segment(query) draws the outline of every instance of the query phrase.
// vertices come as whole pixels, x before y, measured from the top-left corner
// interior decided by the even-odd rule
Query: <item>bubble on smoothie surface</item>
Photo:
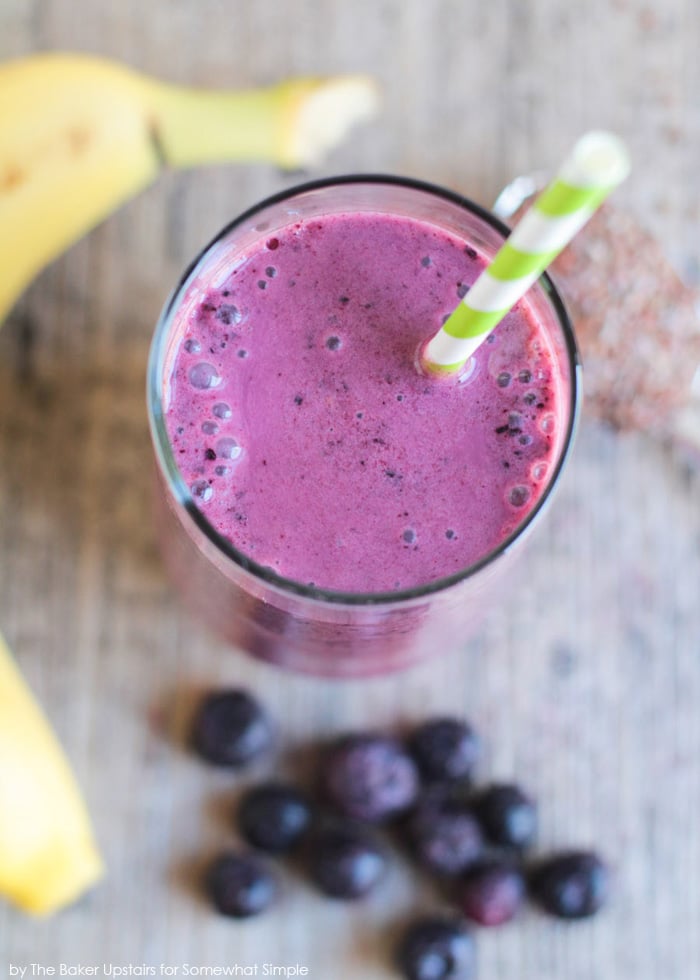
[[[536,481],[540,482],[544,479],[548,471],[548,466],[546,461],[537,461],[532,467],[531,472],[532,478]]]
[[[225,476],[230,472],[230,468],[224,465],[219,464],[215,468],[215,474],[218,476]]]
[[[341,341],[339,337],[334,335],[329,337],[326,341],[326,347],[330,350],[334,351],[339,349],[341,346]]]
[[[407,544],[415,544],[417,537],[416,531],[412,528],[406,528],[402,534],[402,540]]]
[[[201,352],[201,345],[196,339],[192,338],[187,338],[184,343],[184,348],[187,353],[195,354]]]
[[[268,266],[265,270],[266,276],[271,279],[277,276],[277,268],[273,266]]]
[[[432,264],[432,260],[430,256],[424,256],[421,260],[421,265],[425,268],[430,267]]]
[[[207,362],[200,362],[192,366],[189,372],[189,380],[193,387],[202,390],[218,386],[221,382],[221,378],[213,365]]]
[[[230,437],[225,437],[218,440],[216,444],[216,452],[218,457],[228,459],[234,459],[240,456],[242,450],[240,446],[234,438]]]
[[[508,495],[508,499],[512,506],[520,508],[526,504],[530,498],[531,492],[528,487],[522,485],[518,485],[511,488]]]
[[[226,402],[218,402],[212,408],[213,415],[222,420],[230,419],[232,412],[231,408]]]
[[[222,304],[219,308],[216,314],[216,318],[225,325],[231,325],[238,324],[242,321],[243,316],[239,308],[233,304]]]
[[[555,427],[555,420],[553,414],[547,414],[541,419],[540,424],[541,431],[545,433],[549,434],[553,432]]]
[[[204,434],[211,435],[215,435],[218,431],[218,425],[214,422],[210,420],[206,420],[201,424],[201,429]]]
[[[207,502],[213,495],[213,489],[205,480],[198,480],[193,483],[191,487],[191,492],[196,499],[201,502]]]

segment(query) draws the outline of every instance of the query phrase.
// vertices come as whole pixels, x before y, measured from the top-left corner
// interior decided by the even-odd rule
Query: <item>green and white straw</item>
[[[459,371],[488,335],[532,285],[546,268],[590,218],[605,198],[629,173],[629,159],[625,146],[617,136],[603,131],[592,131],[580,138],[556,177],[542,193],[439,331],[427,344],[422,355],[422,366],[430,372],[451,373]]]

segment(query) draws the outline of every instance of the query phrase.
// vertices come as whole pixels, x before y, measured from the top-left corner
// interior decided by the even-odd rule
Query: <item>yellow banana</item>
[[[30,280],[66,247],[128,199],[154,180],[163,166],[184,167],[208,162],[266,160],[288,169],[313,164],[345,135],[350,126],[373,115],[378,101],[374,83],[364,76],[293,79],[269,88],[246,91],[199,90],[170,85],[101,58],[53,52],[0,64],[0,323]]]
[[[99,879],[102,873],[102,862],[93,840],[89,819],[68,763],[45,718],[21,676],[0,635],[0,893],[26,911],[38,914],[48,914],[73,900]]]

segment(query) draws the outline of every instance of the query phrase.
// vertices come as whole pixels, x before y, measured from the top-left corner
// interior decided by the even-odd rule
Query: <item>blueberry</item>
[[[525,849],[533,843],[537,827],[537,810],[534,801],[517,786],[512,784],[494,784],[480,792],[474,803],[475,812],[485,834],[494,844],[510,848]]]
[[[322,786],[331,804],[345,816],[372,822],[381,822],[397,816],[410,808],[416,800],[419,787],[419,777],[414,762],[398,741],[388,737],[369,734],[348,735],[340,739],[326,752],[322,768]]]
[[[478,737],[473,729],[468,723],[454,718],[445,717],[430,720],[419,726],[413,733],[410,739],[409,746],[423,777],[429,781],[452,781],[469,779],[474,769],[480,753],[480,745]],[[446,535],[451,538],[455,533],[447,531]]]
[[[544,910],[555,916],[566,919],[578,919],[588,917],[596,913],[606,901],[610,886],[610,874],[606,865],[596,853],[584,851],[569,851],[556,854],[540,862],[531,873],[529,880],[530,895]]]
[[[202,757],[217,765],[233,767],[242,766],[264,753],[271,746],[273,737],[270,721],[258,702],[247,692],[236,688],[207,696],[200,706],[194,721],[192,736],[193,745]]]
[[[408,820],[407,829],[410,845],[417,860],[424,868],[443,876],[457,876],[479,860],[483,853],[483,838],[479,824],[466,802],[458,796],[439,787],[427,793]]]
[[[326,341],[326,347],[330,350],[334,351],[340,349],[341,343],[340,338],[336,336],[330,336]]]
[[[502,859],[493,858],[480,862],[468,870],[460,886],[458,899],[460,907],[466,917],[483,926],[498,926],[513,919],[521,906],[525,893],[525,883],[522,873],[512,864]]]
[[[378,844],[374,837],[365,827],[346,824],[328,826],[317,831],[309,845],[309,870],[312,879],[321,891],[330,897],[342,899],[357,899],[369,893],[377,884],[385,872],[386,860],[383,848]]]
[[[508,372],[504,371],[497,376],[496,382],[498,386],[503,388],[509,386],[511,381],[511,376]]]
[[[293,787],[278,783],[267,783],[254,788],[247,793],[242,800],[238,811],[238,824],[243,837],[254,846],[272,853],[281,853],[289,850],[301,839],[308,829],[311,821],[311,807],[305,796]]]
[[[454,918],[433,916],[416,920],[408,927],[398,945],[396,958],[398,966],[406,980],[469,980],[474,976],[475,948],[472,936],[462,922]]]
[[[267,866],[255,856],[246,854],[227,853],[218,858],[210,868],[207,879],[208,891],[215,906],[222,915],[238,918],[245,918],[259,914],[269,906],[274,898],[277,890],[276,879]]]

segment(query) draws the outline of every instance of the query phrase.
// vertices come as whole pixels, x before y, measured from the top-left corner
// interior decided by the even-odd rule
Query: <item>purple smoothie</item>
[[[165,402],[168,431],[176,462],[197,503],[212,525],[242,552],[286,578],[323,589],[363,593],[409,589],[464,570],[499,546],[536,504],[546,485],[561,422],[560,395],[549,342],[528,305],[522,300],[478,350],[468,376],[461,381],[427,378],[415,369],[417,349],[435,333],[483,268],[484,261],[471,245],[426,222],[386,214],[360,213],[330,215],[289,225],[230,258],[226,273],[213,282],[195,281],[179,310]]]

